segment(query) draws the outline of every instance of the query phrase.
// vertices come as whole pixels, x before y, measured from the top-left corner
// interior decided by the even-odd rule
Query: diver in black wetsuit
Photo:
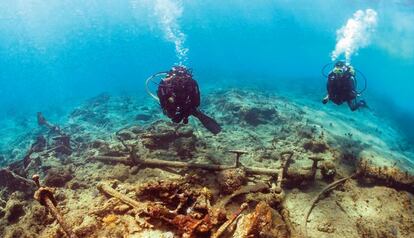
[[[218,134],[221,130],[220,125],[213,119],[202,113],[198,108],[200,105],[200,93],[197,82],[193,78],[192,74],[187,68],[180,66],[175,66],[169,71],[168,71],[166,76],[160,83],[157,91],[157,95],[164,113],[176,123],[182,122],[187,125],[188,121],[188,117],[192,115],[199,119],[202,124],[211,132],[214,134]]]
[[[361,107],[367,107],[365,100],[357,100],[358,94],[356,91],[355,80],[355,72],[354,68],[350,65],[345,64],[343,61],[337,61],[334,68],[329,74],[328,77],[327,87],[328,95],[322,100],[323,104],[325,104],[330,100],[336,104],[339,105],[346,101],[351,111],[354,111]]]

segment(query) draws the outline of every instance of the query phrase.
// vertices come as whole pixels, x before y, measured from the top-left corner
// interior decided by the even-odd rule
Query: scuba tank
[[[154,82],[157,77],[170,78],[169,80],[174,80],[174,77],[178,77],[180,78],[175,80],[193,80],[190,72],[185,68],[181,66],[176,66],[171,70],[167,72],[160,72],[153,75],[146,80],[146,90],[149,95],[160,104],[165,114],[174,121],[175,120],[171,117],[177,113],[174,111],[170,112],[166,112],[166,104],[164,99],[160,101],[160,96],[159,92],[164,92],[160,95],[166,95],[165,91],[175,91],[174,84],[171,83],[167,84]],[[199,94],[196,82],[195,85],[197,93],[192,96],[198,98],[192,98],[194,104],[195,110],[190,114],[197,118],[205,128],[214,134],[218,134],[221,130],[221,126],[212,118],[208,116],[196,108],[199,106],[200,98],[200,94]],[[154,84],[158,85],[158,96],[151,92],[149,88],[149,82],[153,82]],[[175,109],[175,104],[171,106]],[[176,121],[181,121],[181,118],[178,120]],[[183,86],[180,87],[181,91]]]

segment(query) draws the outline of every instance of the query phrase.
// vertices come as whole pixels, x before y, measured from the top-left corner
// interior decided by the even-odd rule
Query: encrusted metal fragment
[[[72,230],[63,217],[60,212],[57,208],[57,203],[54,197],[54,191],[52,188],[46,187],[41,186],[39,182],[39,176],[34,174],[33,179],[33,180],[36,184],[38,188],[34,195],[34,199],[36,200],[42,205],[48,208],[49,211],[52,215],[58,222],[64,231],[66,235],[70,238],[77,238],[77,236]]]

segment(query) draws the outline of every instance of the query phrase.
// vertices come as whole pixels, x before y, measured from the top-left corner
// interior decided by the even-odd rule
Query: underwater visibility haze
[[[179,0],[59,0],[2,0],[0,8],[0,237],[414,237],[414,0],[314,0],[201,1]],[[356,88],[329,84],[338,75],[349,75]],[[187,84],[175,84],[177,77]]]

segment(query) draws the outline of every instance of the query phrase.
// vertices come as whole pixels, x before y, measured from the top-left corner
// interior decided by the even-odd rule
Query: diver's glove
[[[323,104],[327,104],[329,100],[329,95],[327,95],[322,101]]]

